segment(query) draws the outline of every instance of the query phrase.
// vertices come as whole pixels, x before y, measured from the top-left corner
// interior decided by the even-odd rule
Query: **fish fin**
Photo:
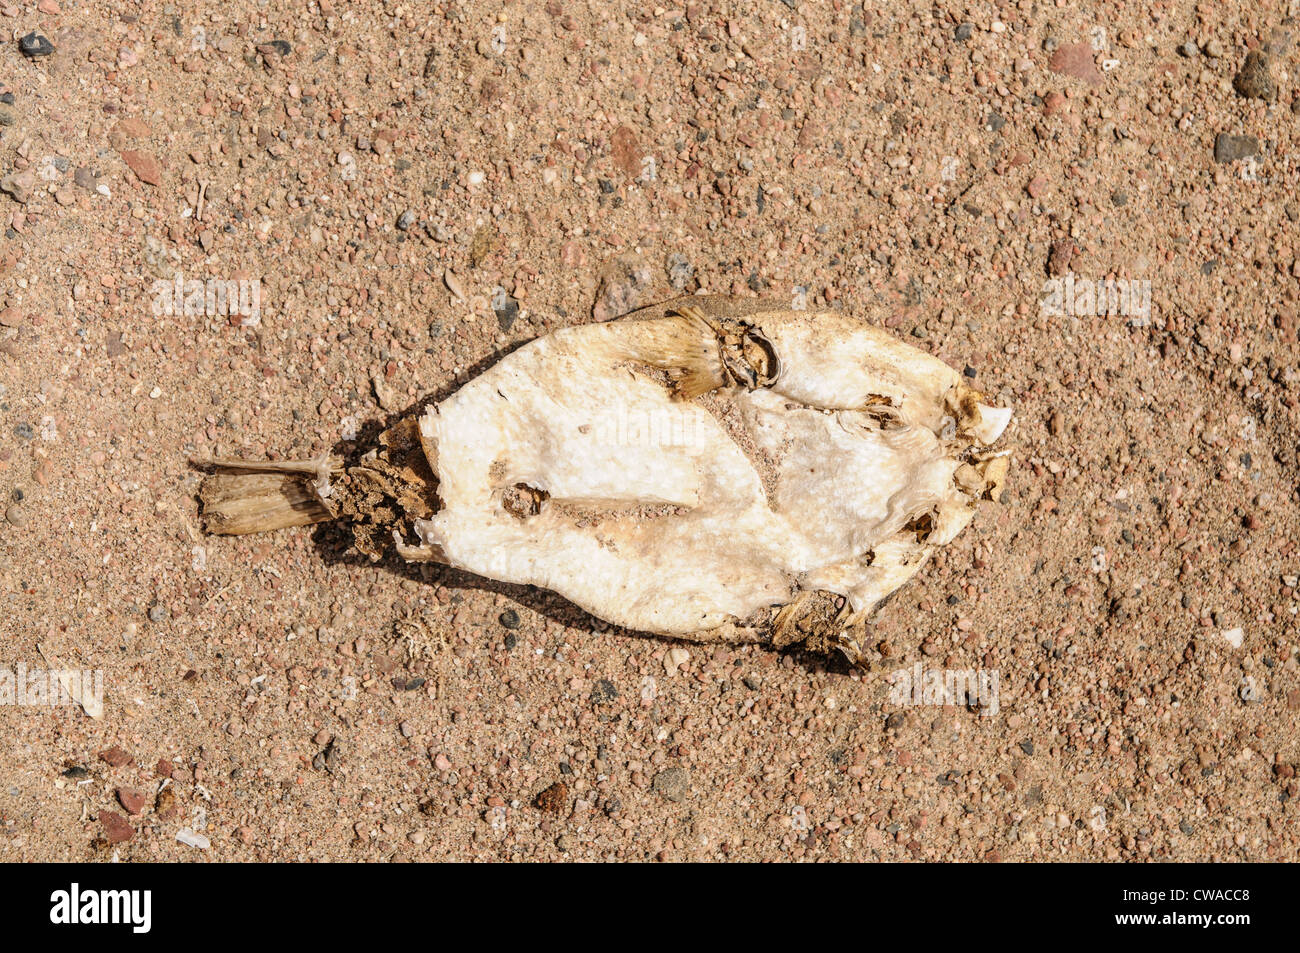
[[[292,472],[221,472],[207,476],[200,486],[199,494],[205,531],[211,534],[234,535],[271,531],[287,527],[308,525],[333,519],[333,515],[319,497],[310,477]]]

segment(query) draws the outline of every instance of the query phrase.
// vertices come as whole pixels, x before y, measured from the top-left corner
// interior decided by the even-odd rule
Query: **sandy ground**
[[[131,16],[118,4],[45,0],[0,8],[0,174],[0,495],[0,667],[102,669],[103,719],[72,706],[0,705],[0,856],[9,859],[349,860],[714,859],[813,860],[1296,860],[1297,844],[1298,399],[1296,23],[1282,4],[813,3],[345,2],[154,4]],[[870,672],[815,655],[693,645],[675,672],[668,642],[609,629],[553,596],[452,573],[357,559],[334,528],[235,538],[200,536],[190,456],[309,456],[376,427],[538,334],[676,294],[675,289],[767,296],[858,313],[946,360],[1015,412],[1011,487],[875,619]],[[998,711],[895,703],[888,677],[916,666],[998,672]],[[1050,276],[1149,282],[1150,309],[1051,308]],[[259,281],[260,309],[168,309],[155,281]],[[17,39],[36,30],[55,51],[29,58]]]

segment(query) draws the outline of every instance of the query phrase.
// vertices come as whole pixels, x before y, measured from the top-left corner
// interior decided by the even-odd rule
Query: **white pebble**
[[[679,647],[674,647],[666,653],[664,661],[665,670],[669,677],[674,676],[679,668],[688,662],[690,657],[689,653],[686,649]]]
[[[210,846],[210,840],[206,837],[195,832],[187,828],[181,828],[176,833],[176,839],[180,842],[188,846],[200,849],[208,849]]]

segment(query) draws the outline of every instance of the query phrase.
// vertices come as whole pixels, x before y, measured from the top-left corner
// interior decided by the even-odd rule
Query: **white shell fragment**
[[[856,659],[850,627],[917,572],[932,551],[950,541],[974,516],[976,500],[997,497],[1008,466],[1007,455],[989,450],[1010,423],[1011,410],[986,406],[951,367],[881,330],[841,314],[772,310],[760,302],[720,298],[686,298],[612,322],[558,330],[514,352],[419,417],[419,438],[437,480],[441,510],[394,535],[404,558],[434,560],[493,579],[551,589],[602,619],[631,629],[704,639],[710,631],[748,626],[774,607],[787,606],[785,618],[813,593],[843,596],[832,642]]]
[[[208,849],[211,845],[209,838],[190,829],[184,827],[177,830],[175,837],[177,841],[187,846],[203,850]]]

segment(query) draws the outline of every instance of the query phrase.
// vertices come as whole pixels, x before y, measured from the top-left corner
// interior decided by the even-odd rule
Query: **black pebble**
[[[504,332],[509,332],[519,313],[519,305],[516,299],[507,295],[500,307],[494,307],[500,329]]]
[[[51,55],[55,49],[49,40],[44,36],[33,31],[23,36],[19,41],[20,52],[31,58],[43,57]]]

